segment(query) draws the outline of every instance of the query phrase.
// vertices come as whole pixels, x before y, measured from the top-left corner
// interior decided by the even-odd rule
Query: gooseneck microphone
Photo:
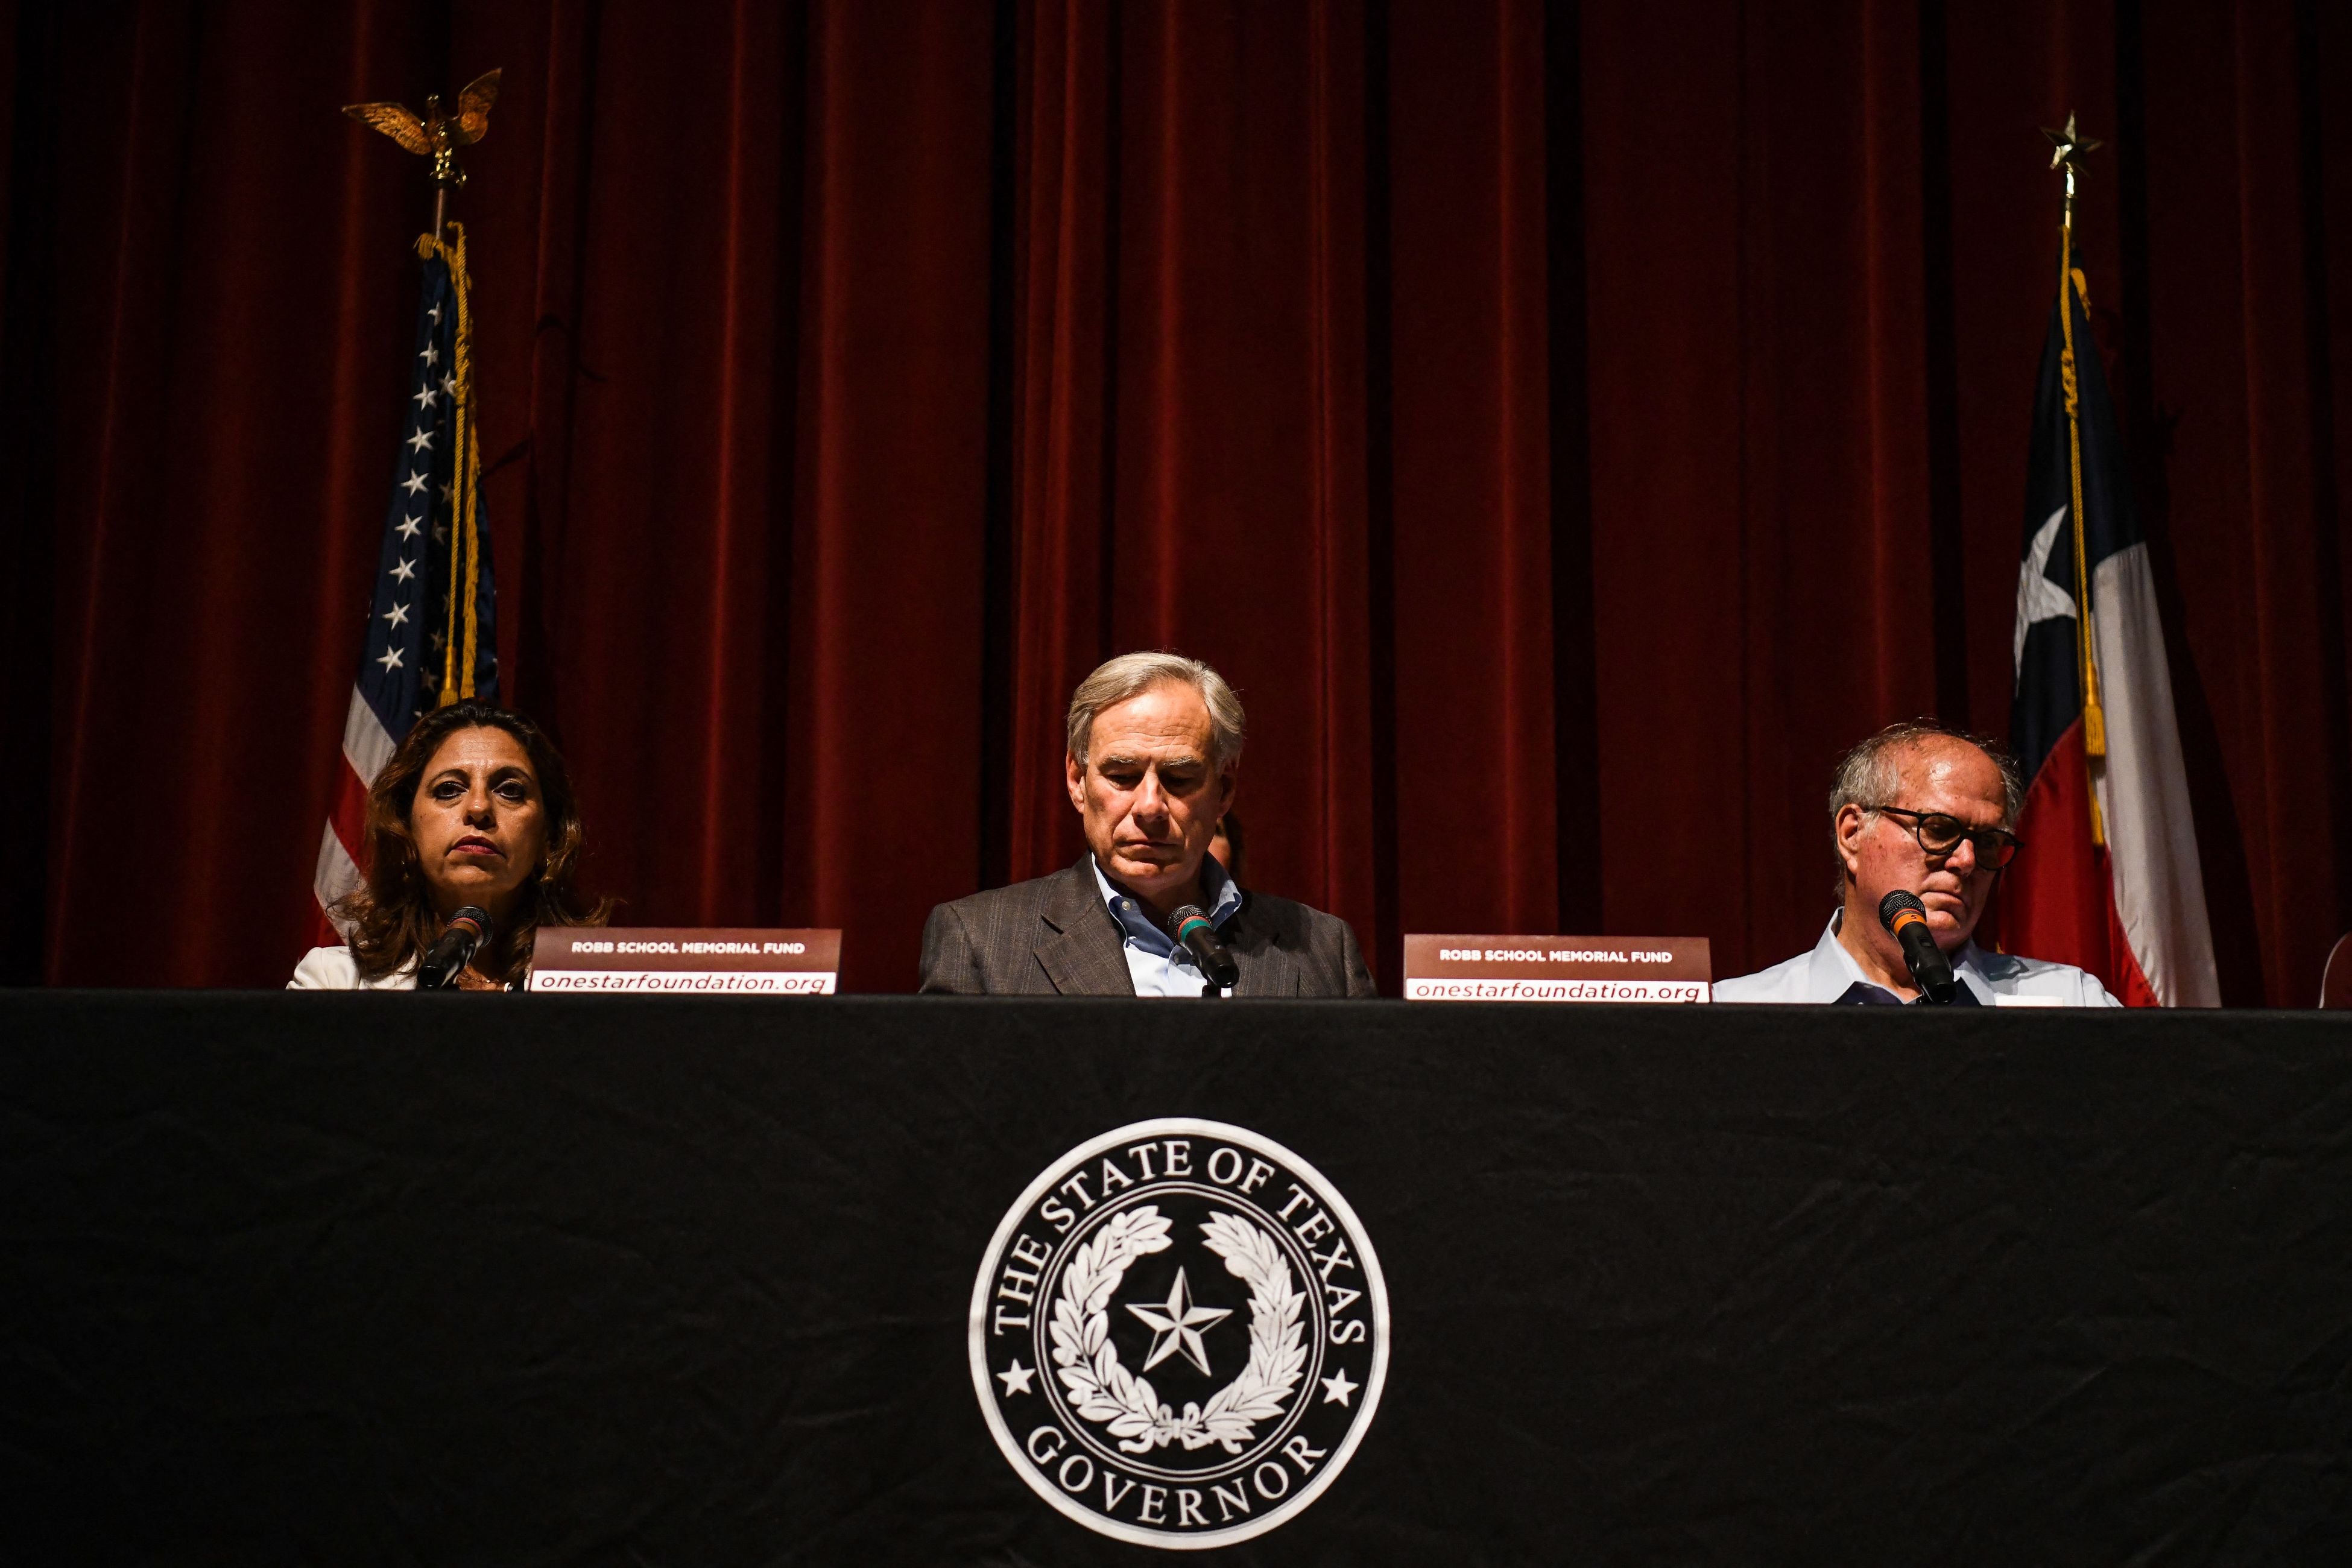
[[[1878,908],[1882,925],[1900,942],[1914,983],[1928,1001],[1937,1005],[1950,1005],[1958,988],[1948,960],[1934,940],[1921,899],[1909,891],[1898,889],[1886,895]]]
[[[486,910],[475,905],[459,908],[450,918],[443,933],[436,939],[418,966],[417,989],[425,990],[450,988],[492,931],[493,921]]]
[[[1191,952],[1202,973],[1217,989],[1230,988],[1238,983],[1240,970],[1208,916],[1197,906],[1187,904],[1173,910],[1171,918],[1179,942]],[[1215,990],[1203,994],[1216,994]]]

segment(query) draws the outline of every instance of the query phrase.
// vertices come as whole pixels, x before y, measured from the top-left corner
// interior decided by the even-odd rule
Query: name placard
[[[836,929],[592,928],[541,928],[536,934],[529,991],[552,993],[793,995],[835,994],[842,934]]]
[[[1410,1000],[1517,1001],[1578,1003],[1704,1003],[1711,1001],[1711,952],[1708,939],[1610,936],[1407,935],[1404,939],[1404,997]]]

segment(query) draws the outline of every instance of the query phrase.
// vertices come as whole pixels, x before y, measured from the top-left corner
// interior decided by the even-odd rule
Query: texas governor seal
[[[1140,1544],[1183,1550],[1225,1545],[1264,1533],[1298,1513],[1328,1487],[1353,1453],[1376,1411],[1389,1357],[1389,1311],[1378,1259],[1352,1209],[1310,1165],[1284,1147],[1238,1126],[1171,1118],[1136,1123],[1087,1142],[1042,1173],[1004,1217],[982,1263],[971,1300],[968,1343],[974,1385],[996,1443],[1031,1488],[1065,1515],[1101,1533]]]

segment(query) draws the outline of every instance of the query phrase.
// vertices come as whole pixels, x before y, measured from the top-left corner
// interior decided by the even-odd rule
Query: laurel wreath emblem
[[[1246,1367],[1206,1403],[1187,1402],[1181,1415],[1160,1400],[1148,1379],[1125,1369],[1109,1337],[1108,1307],[1128,1268],[1139,1258],[1167,1249],[1171,1223],[1150,1205],[1113,1215],[1092,1239],[1075,1249],[1065,1270],[1049,1330],[1059,1376],[1080,1416],[1107,1426],[1121,1451],[1140,1456],[1174,1442],[1192,1451],[1213,1443],[1236,1455],[1252,1440],[1256,1421],[1278,1416],[1302,1374],[1306,1357],[1299,1318],[1305,1294],[1293,1292],[1291,1270],[1273,1237],[1238,1215],[1216,1212],[1202,1226],[1205,1244],[1251,1291],[1251,1354]]]

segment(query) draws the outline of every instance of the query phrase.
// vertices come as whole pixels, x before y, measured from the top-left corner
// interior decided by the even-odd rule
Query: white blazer
[[[374,989],[412,990],[415,989],[415,960],[390,974],[373,981],[362,981],[349,947],[343,946],[311,948],[298,965],[287,989],[337,990]]]
[[[1969,987],[1980,1006],[2122,1006],[2094,975],[2070,965],[2000,953],[1986,953],[1970,942],[1951,956],[1956,979]],[[1833,1004],[1855,983],[1866,983],[1859,965],[1838,940],[1843,909],[1834,913],[1814,950],[1759,973],[1716,983],[1712,994],[1717,1003]]]

